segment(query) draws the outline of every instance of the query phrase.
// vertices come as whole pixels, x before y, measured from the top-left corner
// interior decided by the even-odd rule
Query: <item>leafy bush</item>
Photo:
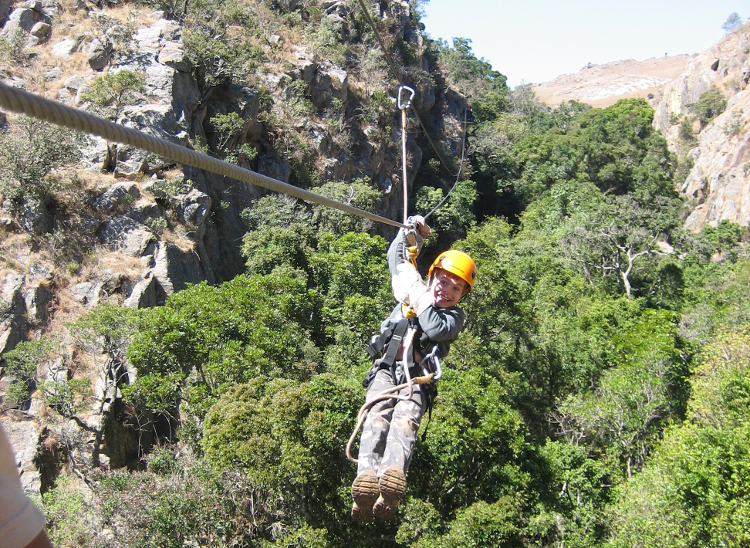
[[[7,364],[3,375],[13,378],[14,382],[10,385],[5,395],[5,403],[15,407],[26,408],[30,401],[30,397],[37,384],[37,370],[50,356],[55,350],[55,344],[53,340],[46,338],[42,338],[37,340],[20,342],[13,350],[6,352],[3,356]]]
[[[699,120],[702,128],[710,123],[726,109],[727,104],[727,100],[724,94],[718,87],[714,85],[707,91],[703,93],[693,107],[693,109]]]
[[[161,468],[157,473],[145,472],[132,473],[125,470],[101,473],[95,478],[91,487],[95,493],[96,510],[106,526],[114,532],[105,544],[114,548],[129,548],[133,546],[175,548],[191,545],[225,547],[250,545],[258,537],[265,534],[264,526],[267,522],[264,518],[260,494],[241,472],[232,467],[215,473],[200,462],[187,455],[168,468]],[[98,532],[91,535],[94,539],[78,546],[91,546],[106,539],[97,537]]]
[[[117,72],[97,77],[91,84],[90,88],[82,94],[82,99],[93,104],[98,113],[113,120],[118,120],[125,106],[133,104],[139,100],[139,95],[144,89],[144,74],[127,70],[121,70]]]
[[[747,419],[747,403],[750,399],[748,331],[746,327],[724,336],[706,349],[704,360],[693,382],[693,396],[690,403],[690,421],[667,430],[651,461],[634,481],[621,485],[612,514],[612,537],[609,546],[620,547],[637,545],[692,546],[743,546],[749,542],[750,507],[747,502],[747,493],[750,488],[749,452],[750,432]]]
[[[288,272],[266,275],[241,276],[218,287],[210,287],[203,282],[170,297],[164,307],[149,310],[128,351],[129,358],[138,371],[137,381],[123,390],[125,397],[139,407],[149,409],[174,419],[181,399],[186,399],[195,413],[201,418],[228,388],[256,377],[269,378],[281,377],[305,379],[319,369],[320,356],[311,339],[314,319],[313,297],[305,289],[304,282]]]
[[[10,202],[16,212],[24,202],[34,199],[45,199],[60,190],[58,179],[49,177],[52,171],[62,166],[76,162],[80,156],[79,146],[81,142],[80,135],[70,130],[41,121],[37,119],[24,116],[11,117],[11,131],[0,133],[0,191]]]
[[[312,34],[311,45],[312,49],[319,57],[324,58],[340,66],[346,66],[348,50],[346,41],[342,40],[342,34],[343,26],[342,22],[328,17],[322,17]]]

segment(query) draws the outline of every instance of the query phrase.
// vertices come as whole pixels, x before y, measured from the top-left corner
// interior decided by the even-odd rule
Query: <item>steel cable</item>
[[[85,133],[101,137],[109,141],[130,145],[171,160],[280,193],[287,194],[303,200],[332,208],[377,222],[401,228],[405,225],[283,182],[162,139],[147,135],[137,130],[120,125],[83,111],[66,106],[0,82],[0,104],[3,108]]]

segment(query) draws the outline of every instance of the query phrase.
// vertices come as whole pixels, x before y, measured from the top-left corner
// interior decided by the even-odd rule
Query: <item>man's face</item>
[[[461,278],[441,269],[436,269],[432,282],[431,287],[432,294],[436,305],[441,308],[447,308],[457,305],[464,294],[467,286],[466,282]]]

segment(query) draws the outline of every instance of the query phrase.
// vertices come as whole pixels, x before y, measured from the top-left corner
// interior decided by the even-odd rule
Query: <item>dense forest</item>
[[[459,156],[439,153],[420,137],[423,152],[408,213],[426,214],[452,190],[448,200],[433,215],[420,267],[449,246],[468,252],[478,264],[478,282],[463,304],[469,323],[445,360],[437,398],[409,469],[407,495],[395,521],[362,524],[351,521],[349,487],[356,471],[343,452],[365,395],[360,383],[370,364],[364,346],[394,305],[385,258],[388,240],[360,219],[270,193],[242,214],[250,229],[241,244],[247,272],[220,285],[196,284],[167,298],[166,305],[142,310],[104,304],[67,326],[80,354],[95,348],[107,354],[121,390],[123,427],[140,432],[141,466],[101,468],[81,472],[88,490],[75,489],[76,475],[61,475],[40,500],[57,546],[198,546],[625,547],[642,546],[697,547],[750,545],[750,369],[750,325],[748,229],[726,222],[694,234],[681,228],[689,207],[675,190],[686,170],[652,126],[653,110],[645,100],[627,99],[603,110],[568,102],[553,110],[539,103],[527,85],[510,90],[503,75],[473,53],[470,40],[461,38],[449,43],[424,38],[420,56],[438,70],[437,93],[459,92],[468,102],[467,156],[456,182]],[[186,25],[185,39],[206,87],[241,77],[241,69],[258,50],[225,47],[219,29],[251,20],[252,2],[161,2]],[[61,348],[54,334],[45,334],[6,353],[6,373],[17,377],[5,399],[21,407],[36,384],[36,364]],[[379,46],[360,14],[348,42],[338,42],[336,29],[315,32],[330,55],[350,56]],[[295,181],[338,197],[350,192],[353,204],[376,213],[380,194],[366,179],[340,187],[311,178]],[[74,419],[88,398],[86,382],[69,382],[49,400],[58,413]],[[393,79],[377,89],[369,113],[378,127],[398,127],[400,113],[386,98],[396,94]],[[283,25],[322,25],[319,11],[278,7]],[[397,61],[408,68],[417,56],[401,43]],[[222,72],[207,61],[223,55]]]

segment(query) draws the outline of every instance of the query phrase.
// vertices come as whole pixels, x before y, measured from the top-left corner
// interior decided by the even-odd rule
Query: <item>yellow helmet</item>
[[[477,269],[475,263],[469,255],[461,251],[455,250],[449,250],[440,254],[432,264],[428,273],[428,277],[432,278],[433,270],[437,268],[444,270],[455,275],[464,280],[467,284],[467,292],[472,289],[477,275]]]

